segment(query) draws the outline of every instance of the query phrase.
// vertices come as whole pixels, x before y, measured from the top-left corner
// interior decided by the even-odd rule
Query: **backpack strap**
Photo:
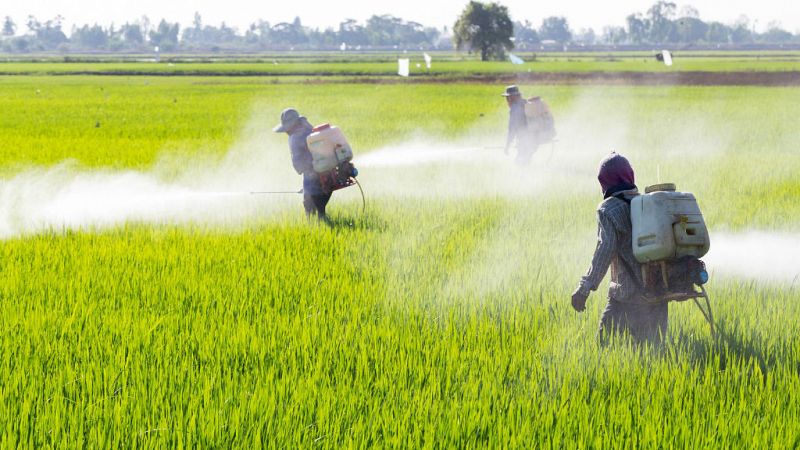
[[[631,204],[631,199],[625,198],[624,191],[622,191],[612,195],[612,197],[616,198],[623,201],[624,202],[630,206]]]
[[[661,299],[647,288],[641,280],[636,276],[637,272],[640,276],[643,266],[641,264],[638,271],[633,267],[624,259],[617,256],[617,260],[622,264],[624,269],[628,271],[633,277],[636,285],[640,293],[648,303],[660,303],[664,300]],[[630,206],[631,204],[631,199],[626,198],[623,191],[613,194],[612,197],[616,198],[624,202]]]

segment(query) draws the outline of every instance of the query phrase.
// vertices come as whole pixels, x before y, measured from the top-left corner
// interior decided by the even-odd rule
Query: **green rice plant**
[[[270,132],[282,107],[296,106],[314,122],[331,121],[343,127],[358,153],[367,154],[420,141],[422,147],[478,147],[474,154],[409,167],[363,167],[361,178],[369,199],[363,215],[354,192],[337,192],[330,206],[334,229],[306,223],[298,199],[278,200],[269,214],[249,216],[230,228],[207,223],[134,220],[108,227],[54,228],[5,238],[0,247],[0,439],[3,447],[238,447],[506,447],[527,448],[796,447],[800,436],[797,401],[800,359],[798,286],[794,281],[715,276],[709,285],[719,332],[715,338],[692,304],[672,304],[668,343],[661,349],[633,346],[623,340],[599,349],[594,334],[605,300],[602,292],[591,295],[586,313],[579,315],[569,308],[569,294],[588,264],[595,242],[594,208],[601,198],[594,176],[599,159],[613,147],[632,158],[640,185],[669,180],[697,194],[713,235],[746,230],[797,232],[800,156],[796,153],[798,94],[793,88],[725,87],[522,86],[523,92],[540,94],[552,105],[560,141],[536,154],[533,167],[522,170],[482,146],[503,143],[506,109],[496,85],[272,84],[257,78],[61,77],[0,77],[0,159],[5,187],[19,176],[72,159],[74,173],[141,171],[169,183],[194,166],[215,163],[244,140],[258,151],[285,153],[285,137]]]

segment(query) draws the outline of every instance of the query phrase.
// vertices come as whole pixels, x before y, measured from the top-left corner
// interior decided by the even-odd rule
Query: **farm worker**
[[[658,344],[667,330],[668,320],[668,307],[666,302],[655,304],[646,302],[641,294],[644,286],[639,263],[635,259],[632,249],[632,229],[630,215],[630,200],[639,194],[634,181],[634,171],[626,158],[616,153],[611,153],[601,163],[598,176],[604,198],[597,209],[598,227],[598,242],[589,270],[581,279],[571,298],[573,308],[579,312],[583,311],[590,291],[595,291],[611,266],[611,277],[607,305],[601,317],[598,334],[601,343],[605,343],[612,332],[628,331],[636,341],[648,341]]]
[[[326,213],[326,206],[331,197],[331,192],[326,192],[321,185],[319,176],[314,170],[312,164],[312,157],[305,138],[312,133],[312,127],[306,118],[300,115],[296,109],[288,108],[283,110],[280,117],[281,123],[274,127],[273,131],[287,133],[293,166],[297,173],[303,175],[303,203],[307,217],[311,218],[312,215],[316,215],[318,220],[326,223],[330,223]]]
[[[536,145],[528,128],[528,122],[525,111],[526,100],[522,97],[521,93],[516,85],[506,87],[505,92],[501,95],[505,97],[509,108],[509,119],[506,143],[504,149],[505,154],[509,155],[509,149],[516,139],[517,156],[515,162],[520,165],[527,165],[536,149]]]
[[[533,154],[538,149],[539,145],[552,141],[556,134],[552,115],[548,107],[538,95],[527,100],[523,98],[521,93],[515,84],[507,87],[502,95],[506,97],[510,112],[505,153],[508,154],[509,148],[516,139],[517,153],[516,162],[520,165],[528,165]]]

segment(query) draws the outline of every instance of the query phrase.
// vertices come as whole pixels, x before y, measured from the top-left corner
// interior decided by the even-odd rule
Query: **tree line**
[[[1,49],[7,52],[68,51],[136,51],[151,52],[156,47],[165,52],[184,51],[223,51],[232,50],[251,51],[268,50],[341,49],[343,43],[349,48],[383,48],[396,46],[432,48],[438,46],[441,33],[436,29],[388,15],[372,16],[363,24],[351,19],[341,22],[337,28],[316,29],[304,26],[299,17],[290,22],[271,23],[261,20],[254,22],[243,33],[223,23],[217,26],[204,23],[200,14],[196,13],[192,24],[187,27],[164,20],[154,23],[147,17],[118,26],[85,25],[72,27],[69,36],[65,32],[61,15],[43,22],[30,15],[24,25],[25,33],[17,36],[18,26],[11,17],[6,16],[3,23]]]
[[[634,46],[663,44],[744,46],[750,44],[800,44],[800,35],[787,32],[776,22],[769,24],[765,32],[757,33],[752,23],[744,16],[732,24],[702,20],[696,8],[685,6],[679,10],[674,2],[659,0],[644,12],[633,13],[626,17],[624,26],[608,26],[598,31],[587,29],[573,30],[565,17],[546,17],[538,27],[528,21],[512,21],[507,8],[498,3],[469,2],[450,31],[447,27],[439,29],[388,15],[374,15],[362,23],[352,19],[343,20],[338,26],[321,29],[304,26],[299,17],[290,22],[271,23],[264,20],[258,20],[242,31],[222,23],[217,26],[205,23],[199,13],[195,14],[193,22],[186,27],[162,19],[156,23],[145,17],[118,26],[86,25],[72,27],[68,35],[61,15],[44,21],[31,16],[21,25],[8,16],[4,17],[0,31],[0,51],[16,53],[51,51],[70,52],[101,51],[150,52],[156,47],[165,52],[210,52],[233,51],[360,49],[463,49],[479,52],[483,59],[503,57],[508,50],[536,50],[549,46],[579,45],[589,47],[597,45]]]
[[[756,33],[754,24],[745,16],[741,16],[732,24],[726,24],[716,21],[703,21],[697,9],[687,4],[679,10],[674,2],[658,1],[644,12],[632,13],[625,18],[625,26],[607,26],[598,32],[590,28],[576,31],[571,29],[565,17],[552,17],[544,19],[539,28],[534,28],[530,22],[516,22],[514,28],[515,48],[533,48],[545,41],[553,42],[558,44],[605,45],[654,45],[658,44],[743,46],[749,44],[800,44],[800,34],[793,34],[781,28],[780,22],[771,22],[764,33]]]

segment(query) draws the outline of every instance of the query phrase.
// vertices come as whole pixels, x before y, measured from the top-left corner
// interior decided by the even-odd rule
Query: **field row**
[[[352,76],[389,76],[397,73],[397,58],[411,58],[411,76],[454,76],[528,73],[593,72],[654,72],[658,73],[689,72],[800,72],[800,56],[793,54],[758,55],[740,54],[686,56],[674,55],[675,65],[668,67],[654,59],[653,54],[619,54],[601,55],[569,54],[563,56],[520,54],[527,62],[519,66],[506,62],[482,62],[435,55],[430,69],[426,68],[422,51],[409,53],[399,52],[388,57],[355,56],[323,57],[296,57],[277,56],[271,59],[257,58],[235,62],[209,59],[199,62],[190,57],[163,57],[161,62],[155,62],[152,55],[123,62],[105,61],[85,62],[53,61],[48,58],[35,62],[9,60],[0,63],[0,74],[133,74],[194,75],[325,76],[345,75]]]

